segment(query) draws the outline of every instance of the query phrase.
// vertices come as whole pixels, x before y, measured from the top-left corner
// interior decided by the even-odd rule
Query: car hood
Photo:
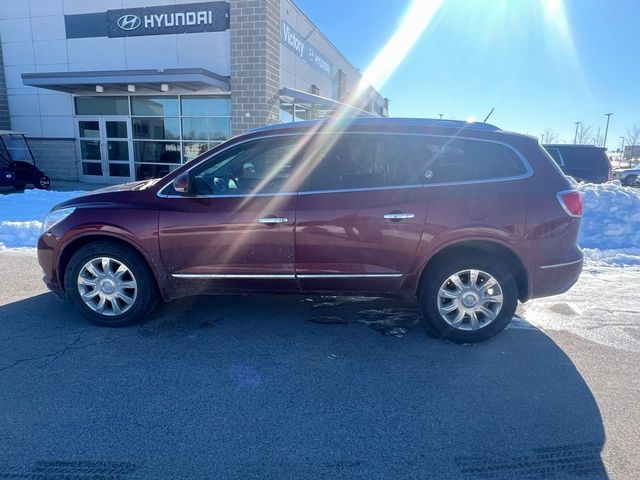
[[[132,196],[137,196],[144,193],[150,187],[157,183],[160,179],[151,179],[110,186],[87,192],[69,199],[55,206],[52,210],[69,207],[92,206],[96,207],[103,206],[113,206],[118,204],[129,203],[132,201]]]

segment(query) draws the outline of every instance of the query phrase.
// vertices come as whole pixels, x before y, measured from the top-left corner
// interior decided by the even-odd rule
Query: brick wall
[[[5,74],[2,51],[2,44],[0,41],[0,130],[11,130],[10,116],[9,111],[8,104],[7,91],[5,79]]]
[[[277,123],[279,118],[280,51],[279,36],[280,0],[231,0],[230,5],[231,86],[232,119],[232,134],[237,135],[249,129],[272,123]]]
[[[74,139],[65,139],[39,138],[29,137],[28,142],[35,158],[37,167],[53,180],[77,181],[78,177],[77,156],[76,143]]]

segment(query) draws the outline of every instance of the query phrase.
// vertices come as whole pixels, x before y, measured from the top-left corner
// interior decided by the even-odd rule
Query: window
[[[557,164],[557,165],[562,166],[564,165],[562,157],[559,150],[556,148],[547,148],[546,150]]]
[[[230,137],[231,123],[230,118],[216,118],[197,117],[193,118],[182,118],[183,139],[188,140],[221,141],[228,139]]]
[[[218,194],[223,195],[236,194],[275,193],[293,190],[289,183],[295,151],[296,139],[282,139],[262,140],[237,146],[219,154],[193,171],[192,189],[195,195],[207,195]]]
[[[165,174],[217,145],[231,136],[230,98],[220,96],[137,96],[131,98],[132,123],[136,179],[143,179]]]
[[[526,173],[526,167],[514,151],[503,145],[491,142],[416,135],[400,135],[344,134],[332,139],[321,135],[308,147],[304,156],[305,163],[300,170],[308,172],[303,191],[360,189],[442,183],[476,181],[488,179],[514,177]]]
[[[132,97],[131,103],[132,115],[138,116],[179,116],[179,106],[178,97],[166,96],[168,97]]]
[[[129,106],[128,97],[124,96],[119,97],[115,96],[103,96],[99,97],[75,97],[76,115],[129,115]]]
[[[432,137],[423,137],[424,150],[430,158],[423,179],[425,184],[478,181],[493,179],[516,177],[525,174],[527,170],[524,164],[515,152],[505,145],[486,141]]]
[[[421,183],[427,160],[424,150],[417,141],[420,137],[385,135],[374,135],[344,134],[333,140],[323,135],[317,136],[317,141],[311,143],[305,154],[305,163],[300,170],[309,172],[303,188],[305,191],[374,188],[389,186],[417,185]]]
[[[178,118],[146,117],[132,117],[133,137],[137,139],[180,140],[180,127]]]
[[[182,116],[189,116],[212,117],[231,117],[231,109],[230,102],[227,98],[221,97],[222,98],[197,96],[182,96]]]

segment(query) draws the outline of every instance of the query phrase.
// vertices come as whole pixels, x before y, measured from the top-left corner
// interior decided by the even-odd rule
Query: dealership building
[[[40,168],[54,179],[100,183],[114,183],[161,176],[230,137],[265,124],[327,117],[339,109],[353,116],[388,116],[388,101],[370,87],[354,101],[352,94],[362,75],[291,0],[242,0],[193,2],[183,0],[22,0],[0,2],[0,129],[25,132]]]

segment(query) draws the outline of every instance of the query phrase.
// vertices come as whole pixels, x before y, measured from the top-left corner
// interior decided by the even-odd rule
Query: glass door
[[[80,180],[93,183],[122,183],[132,180],[132,156],[131,128],[129,117],[125,116],[93,117],[84,117],[77,118],[78,146],[80,162],[79,169]]]

